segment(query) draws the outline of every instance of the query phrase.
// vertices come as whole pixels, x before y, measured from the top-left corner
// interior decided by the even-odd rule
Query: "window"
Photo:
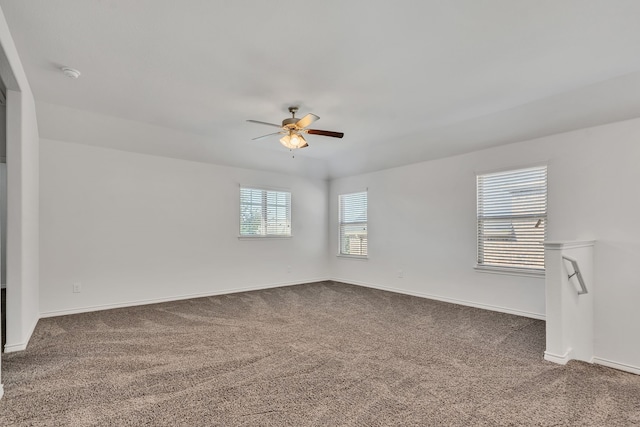
[[[240,187],[240,236],[255,237],[270,237],[291,236],[291,193],[284,191],[276,191],[261,189]]]
[[[367,192],[356,193],[339,195],[339,238],[340,244],[339,251],[339,255],[343,255],[361,257],[366,257],[368,253],[367,248]]]
[[[547,168],[546,166],[480,175],[477,176],[477,263],[479,268],[506,270],[534,273],[544,273],[544,245],[547,215]]]

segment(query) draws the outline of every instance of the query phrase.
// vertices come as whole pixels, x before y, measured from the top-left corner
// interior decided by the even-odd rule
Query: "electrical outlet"
[[[82,287],[80,282],[75,282],[73,285],[73,293],[80,293]]]
[[[398,270],[397,276],[398,278],[402,278],[404,277],[404,273],[403,270],[399,269],[401,270]]]

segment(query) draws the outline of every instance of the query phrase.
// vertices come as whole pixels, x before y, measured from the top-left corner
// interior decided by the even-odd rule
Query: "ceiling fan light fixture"
[[[297,147],[291,145],[290,139],[291,139],[290,135],[285,135],[284,137],[280,139],[280,143],[287,148],[292,149]]]
[[[290,132],[289,134],[280,139],[280,143],[287,148],[292,150],[293,149],[300,148],[306,145],[306,141],[303,136],[298,134],[294,132]]]
[[[272,133],[254,138],[251,140],[257,140],[274,135],[283,135],[280,140],[281,145],[291,150],[308,147],[309,146],[302,134],[308,134],[339,138],[344,136],[343,132],[338,132],[314,129],[307,129],[309,125],[319,119],[320,117],[312,113],[307,114],[301,118],[296,118],[295,114],[298,109],[297,107],[290,107],[289,110],[293,117],[282,120],[282,125],[255,120],[247,120],[248,122],[280,128],[279,132]]]

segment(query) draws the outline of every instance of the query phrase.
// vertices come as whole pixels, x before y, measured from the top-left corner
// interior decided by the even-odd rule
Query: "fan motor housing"
[[[283,120],[282,123],[282,127],[286,127],[289,128],[294,127],[295,129],[295,124],[301,119],[293,117],[292,118],[288,118]]]

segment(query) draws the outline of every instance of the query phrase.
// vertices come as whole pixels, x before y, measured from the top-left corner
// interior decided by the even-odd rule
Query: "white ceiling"
[[[346,132],[343,140],[309,135],[310,147],[297,151],[295,156],[319,166],[323,177],[337,177],[412,163],[569,130],[640,116],[640,0],[537,0],[375,1],[351,0],[311,2],[305,0],[237,1],[185,0],[0,0],[38,106],[41,136],[216,163],[296,173],[277,159],[291,160],[291,154],[274,138],[252,142],[250,138],[272,132],[276,129],[245,122],[246,118],[277,123],[288,116],[287,105],[298,104],[302,115],[311,111],[322,118],[311,127]],[[123,145],[123,130],[133,122],[146,130],[168,128],[166,140],[140,135]],[[96,129],[75,130],[58,124],[61,114],[81,127],[104,125],[98,138]],[[83,72],[79,80],[67,79],[58,69],[68,65]]]

